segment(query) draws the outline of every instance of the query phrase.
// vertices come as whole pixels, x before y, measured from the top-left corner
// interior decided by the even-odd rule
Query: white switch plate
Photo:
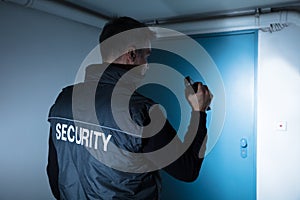
[[[278,121],[276,124],[276,130],[279,131],[287,131],[287,122],[285,121]]]

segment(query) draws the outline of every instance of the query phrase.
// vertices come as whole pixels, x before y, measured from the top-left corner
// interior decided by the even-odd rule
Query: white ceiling
[[[152,21],[156,20],[177,18],[189,16],[210,15],[221,13],[233,13],[237,11],[242,11],[253,10],[256,8],[270,8],[283,9],[290,8],[300,10],[300,0],[147,0],[149,1],[143,0],[66,0],[70,6],[78,6],[108,18],[115,16],[129,16],[142,21]]]

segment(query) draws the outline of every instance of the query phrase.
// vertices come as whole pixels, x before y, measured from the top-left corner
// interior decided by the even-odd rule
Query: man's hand
[[[186,96],[188,100],[194,111],[200,111],[205,112],[209,106],[212,100],[213,96],[211,92],[209,90],[207,86],[202,84],[201,82],[198,82],[193,84],[197,84],[198,88],[196,93],[194,92],[192,86],[188,86],[186,89]]]

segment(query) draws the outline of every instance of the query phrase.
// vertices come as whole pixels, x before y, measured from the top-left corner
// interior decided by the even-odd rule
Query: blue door
[[[163,199],[178,199],[233,200],[238,199],[249,200],[256,199],[256,123],[255,92],[257,48],[257,31],[243,31],[238,32],[204,35],[196,35],[192,36],[206,51],[211,58],[218,70],[223,83],[222,88],[225,95],[221,98],[217,93],[214,97],[214,103],[218,102],[224,105],[225,109],[221,111],[220,107],[212,105],[212,111],[208,111],[208,149],[201,170],[200,175],[196,181],[192,183],[187,183],[181,182],[171,177],[167,173],[162,173],[163,183]],[[185,115],[182,110],[178,109],[179,103],[178,99],[169,89],[158,84],[150,84],[140,88],[142,92],[159,102],[163,105],[173,126],[178,129],[181,118],[177,116]],[[154,49],[149,62],[160,63],[171,67],[184,76],[190,75],[196,81],[201,81],[205,82],[206,77],[202,76],[197,68],[206,67],[200,62],[195,66],[183,58],[173,53],[158,49]],[[215,123],[211,123],[215,119],[217,119],[221,114],[222,126],[216,134]],[[211,87],[214,82],[206,82],[210,88],[215,88],[212,93],[219,88]],[[176,85],[182,84],[180,80],[172,82]],[[190,52],[194,55],[198,52]],[[169,78],[166,73],[165,78]],[[163,43],[166,41],[159,41]]]

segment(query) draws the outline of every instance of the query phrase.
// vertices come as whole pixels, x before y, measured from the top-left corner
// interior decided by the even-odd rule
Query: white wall
[[[62,87],[73,83],[77,71],[86,55],[97,45],[100,30],[81,24],[34,10],[27,8],[16,6],[12,4],[0,2],[0,90],[1,94],[0,105],[0,134],[1,138],[0,153],[0,199],[51,199],[52,197],[48,184],[45,169],[47,160],[48,142],[48,134],[49,126],[47,122],[48,111]]]
[[[272,33],[259,32],[259,54],[258,77],[258,106],[257,147],[257,199],[262,200],[268,199],[277,200],[300,200],[300,52],[300,27],[294,26],[289,26],[281,31]],[[280,131],[276,130],[276,122],[283,121],[287,122],[287,131]]]

